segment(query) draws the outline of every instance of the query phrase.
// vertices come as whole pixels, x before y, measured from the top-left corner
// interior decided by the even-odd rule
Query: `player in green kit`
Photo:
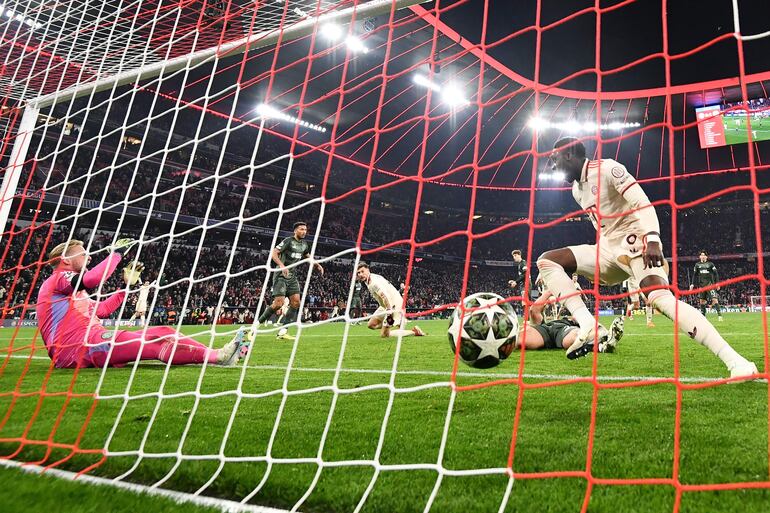
[[[713,285],[719,281],[719,277],[716,267],[713,262],[708,261],[708,256],[705,251],[701,251],[699,255],[699,261],[695,264],[694,269],[693,282],[690,286],[690,291],[694,288],[701,288]],[[719,299],[718,294],[719,288],[699,292],[699,298],[701,313],[706,316],[707,302],[710,298],[712,305],[717,312],[719,321],[723,321],[719,304]]]
[[[359,319],[363,316],[363,296],[364,286],[362,282],[355,280],[354,288],[349,311],[353,315],[355,319]],[[357,324],[360,322],[357,320],[353,324]]]
[[[306,258],[310,258],[310,245],[305,239],[307,232],[307,224],[303,222],[296,222],[293,226],[293,235],[282,240],[274,249],[271,256],[273,261],[281,271],[274,273],[272,283],[272,302],[263,312],[258,321],[258,325],[263,324],[276,312],[280,310],[285,297],[289,297],[289,308],[283,320],[283,324],[290,324],[296,321],[300,304],[300,286],[295,270],[288,267]],[[294,339],[281,329],[277,338],[292,340]],[[315,268],[322,276],[324,271],[322,266],[316,262],[312,262]]]

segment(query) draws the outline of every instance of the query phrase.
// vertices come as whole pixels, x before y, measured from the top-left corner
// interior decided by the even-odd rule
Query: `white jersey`
[[[136,305],[136,311],[145,311],[147,308],[147,302],[151,286],[142,284],[139,289],[138,297]]]
[[[632,292],[632,293],[640,291],[639,290],[639,288],[637,284],[635,279],[632,277],[630,277],[622,283],[622,287],[626,289],[628,292]]]
[[[574,182],[572,188],[573,196],[583,210],[587,211],[595,228],[601,230],[600,237],[612,240],[616,240],[632,235],[640,237],[651,231],[660,231],[650,227],[643,227],[639,212],[631,212],[634,208],[626,196],[627,191],[637,185],[636,179],[630,175],[623,165],[612,159],[603,159],[599,161],[586,160],[579,180]],[[600,226],[597,217],[598,212],[602,216]],[[625,212],[630,212],[624,215],[617,215]],[[655,208],[649,205],[648,209]]]
[[[389,310],[399,310],[402,308],[403,300],[397,289],[382,276],[377,274],[371,273],[369,279],[366,283],[368,289],[373,298],[377,301],[380,306]]]

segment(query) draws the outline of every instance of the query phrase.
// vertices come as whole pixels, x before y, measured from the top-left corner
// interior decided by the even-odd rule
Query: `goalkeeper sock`
[[[721,309],[719,303],[717,303],[713,305],[716,312],[718,316],[721,316]]]
[[[653,314],[653,310],[652,306],[648,304],[648,305],[645,306],[646,314],[646,319],[648,323],[652,322]]]
[[[650,304],[656,308],[667,317],[675,321],[679,329],[710,350],[730,369],[746,360],[731,347],[721,336],[710,322],[693,307],[682,301],[678,301],[669,290],[654,290],[648,294]],[[678,319],[674,319],[678,302]]]
[[[258,321],[260,324],[265,322],[274,314],[274,310],[271,305],[268,305],[258,319]]]
[[[700,310],[703,316],[706,316],[707,310],[705,303],[700,305]]]
[[[594,328],[596,321],[593,316],[588,310],[580,295],[575,289],[574,283],[564,270],[562,266],[550,260],[541,258],[537,263],[539,269],[548,290],[550,290],[570,312],[578,323],[582,332],[586,332]]]

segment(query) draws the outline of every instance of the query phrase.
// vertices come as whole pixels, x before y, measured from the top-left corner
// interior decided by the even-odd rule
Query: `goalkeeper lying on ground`
[[[120,239],[111,247],[109,256],[89,271],[86,266],[91,260],[81,241],[73,240],[57,245],[49,254],[49,264],[55,267],[53,274],[43,283],[38,293],[37,308],[40,332],[50,357],[58,368],[118,366],[137,360],[157,360],[179,364],[207,363],[222,365],[234,365],[248,352],[248,344],[240,330],[233,340],[220,349],[214,350],[166,326],[151,327],[143,331],[107,331],[99,320],[108,316],[121,306],[126,294],[121,290],[102,301],[94,301],[88,294],[112,275],[125,253],[137,242],[132,239]],[[129,287],[139,282],[143,264],[131,261],[123,270],[123,280]]]

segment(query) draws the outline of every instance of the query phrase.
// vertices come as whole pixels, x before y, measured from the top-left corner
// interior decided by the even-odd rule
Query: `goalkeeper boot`
[[[600,348],[605,344],[610,337],[610,333],[603,325],[599,324],[597,331],[593,325],[586,333],[579,333],[577,340],[569,347],[566,354],[568,359],[576,359],[587,355],[593,352],[594,346],[597,342]]]
[[[422,329],[417,326],[415,326],[412,328],[412,332],[413,332],[415,336],[425,336],[426,334]]]
[[[605,342],[601,343],[599,348],[600,352],[609,353],[613,353],[616,351],[617,345],[624,333],[624,322],[623,318],[619,316],[614,319],[610,328],[610,337]]]
[[[241,327],[237,332],[233,339],[224,346],[218,350],[217,364],[224,366],[234,366],[243,358],[248,354],[250,343],[246,338],[245,330]]]
[[[737,378],[748,377],[754,375],[759,374],[758,370],[755,364],[747,360],[743,359],[743,360],[739,362],[730,368],[730,378]]]

